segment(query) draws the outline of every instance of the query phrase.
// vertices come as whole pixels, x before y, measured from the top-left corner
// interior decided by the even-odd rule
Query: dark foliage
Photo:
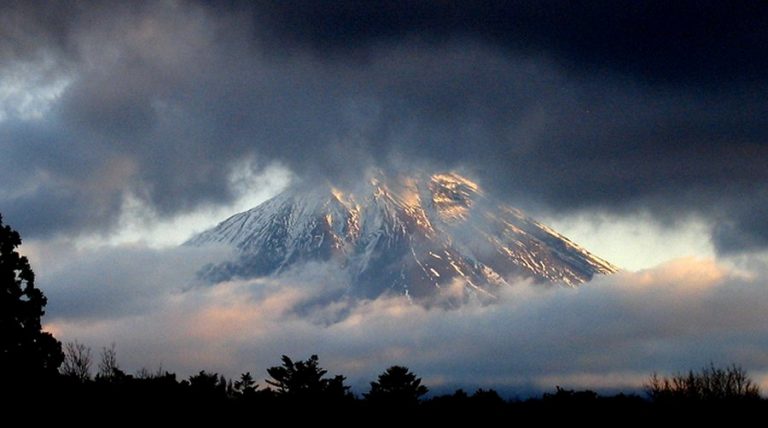
[[[189,390],[195,399],[210,400],[224,400],[227,396],[227,382],[225,378],[215,373],[209,373],[205,371],[200,371],[199,373],[190,377],[189,381]]]
[[[64,359],[59,372],[64,376],[75,382],[83,383],[91,380],[91,373],[92,361],[91,349],[84,344],[75,341],[65,343],[64,348]]]
[[[13,385],[23,381],[49,379],[55,375],[63,360],[61,345],[50,333],[42,331],[41,321],[47,301],[41,290],[35,287],[35,276],[26,257],[20,255],[17,250],[21,243],[21,238],[18,232],[3,224],[0,214],[0,385]]]
[[[239,380],[234,382],[233,389],[236,396],[245,400],[249,400],[253,398],[256,394],[258,390],[258,384],[254,380],[250,372],[246,372],[241,375]]]
[[[117,360],[116,346],[113,342],[109,348],[103,347],[98,367],[98,372],[95,379],[97,382],[117,384],[122,383],[129,377],[119,366]]]
[[[320,367],[318,356],[314,355],[304,361],[294,361],[287,356],[282,355],[282,365],[269,368],[267,372],[271,378],[266,380],[268,384],[276,388],[276,394],[280,397],[299,402],[315,402],[313,403],[340,401],[352,398],[348,386],[344,385],[345,377],[340,375],[330,378],[324,377],[328,372]]]
[[[635,395],[602,396],[590,390],[578,391],[559,388],[538,398],[521,401],[503,400],[496,391],[479,389],[471,395],[461,390],[424,399],[427,388],[421,384],[421,379],[404,366],[394,366],[382,373],[362,401],[350,394],[342,376],[328,377],[315,355],[301,362],[283,356],[281,365],[270,368],[267,382],[272,388],[260,389],[250,373],[244,373],[234,382],[216,373],[201,371],[186,380],[178,380],[176,375],[160,370],[153,373],[143,369],[138,375],[125,374],[119,367],[114,352],[105,351],[96,377],[83,379],[62,375],[31,403],[47,402],[47,407],[65,412],[87,405],[105,412],[118,414],[153,415],[170,420],[197,423],[203,418],[221,423],[237,422],[263,412],[278,416],[285,423],[302,423],[310,416],[313,421],[338,423],[360,421],[373,416],[378,424],[408,420],[415,423],[448,424],[468,420],[475,424],[495,424],[499,421],[534,420],[538,423],[614,422],[618,420],[650,423],[672,417],[684,417],[686,421],[703,421],[726,413],[734,420],[743,420],[764,414],[768,407],[768,402],[760,399],[730,401],[726,399],[698,400],[692,399],[679,405],[645,399]]]
[[[759,387],[751,380],[744,369],[736,365],[725,367],[716,367],[713,363],[699,371],[690,371],[686,374],[678,374],[668,377],[662,377],[655,373],[650,378],[646,386],[646,390],[652,400],[660,402],[677,401],[727,401],[756,400],[760,399]]]
[[[378,376],[378,380],[371,383],[371,389],[364,397],[369,401],[375,404],[391,406],[401,406],[412,407],[418,404],[419,399],[428,392],[428,388],[421,384],[421,380],[407,368],[402,366],[392,366]]]

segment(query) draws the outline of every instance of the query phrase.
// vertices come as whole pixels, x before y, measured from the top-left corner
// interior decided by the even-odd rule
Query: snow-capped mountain
[[[348,192],[328,186],[321,189],[287,191],[248,211],[234,215],[213,228],[192,238],[187,244],[199,246],[211,243],[229,244],[237,249],[239,259],[209,268],[205,276],[215,281],[280,274],[305,262],[320,261],[334,264],[349,277],[347,294],[371,299],[386,293],[404,294],[415,299],[437,296],[492,298],[514,278],[530,278],[537,282],[558,283],[574,286],[590,279],[596,274],[616,273],[616,267],[590,253],[556,232],[528,217],[516,209],[493,201],[472,181],[455,173],[442,173],[429,176],[386,179],[379,173],[358,191]]]

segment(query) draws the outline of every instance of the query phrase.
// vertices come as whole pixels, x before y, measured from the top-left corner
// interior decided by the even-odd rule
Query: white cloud
[[[41,276],[40,283],[51,298],[49,326],[61,340],[78,339],[97,348],[116,341],[121,362],[129,369],[161,366],[185,376],[205,368],[233,376],[246,370],[263,377],[266,368],[277,363],[281,353],[302,359],[316,352],[331,373],[344,373],[359,392],[382,370],[391,364],[407,364],[435,389],[459,387],[493,387],[508,391],[550,390],[556,385],[577,388],[637,388],[651,371],[670,372],[697,368],[709,362],[741,364],[764,383],[768,365],[768,325],[764,322],[768,299],[765,270],[745,273],[707,259],[679,259],[648,270],[599,278],[577,289],[516,285],[508,289],[499,303],[486,306],[471,304],[452,310],[411,305],[404,297],[352,303],[343,300],[327,305],[311,306],[341,282],[331,271],[318,264],[280,279],[234,281],[214,286],[187,287],[195,270],[188,268],[199,261],[184,249],[166,254],[157,250],[142,258],[139,248],[127,248],[75,263],[55,273]],[[71,289],[59,292],[54,283],[62,277]],[[60,298],[71,306],[62,309]],[[112,296],[94,300],[95,295]]]
[[[58,70],[54,58],[44,57],[35,63],[25,62],[17,62],[3,68],[3,72],[0,76],[0,124],[11,116],[26,120],[40,119],[49,111],[52,105],[61,95],[71,82],[71,78]]]
[[[661,224],[649,214],[614,215],[589,212],[580,214],[564,215],[543,215],[542,221],[599,256],[622,268],[630,270],[646,269],[671,259],[693,255],[712,258],[715,254],[710,235],[712,224],[704,219],[688,216],[673,225]]]

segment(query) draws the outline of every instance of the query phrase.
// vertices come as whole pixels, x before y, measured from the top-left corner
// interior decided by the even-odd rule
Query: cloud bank
[[[765,323],[767,264],[755,263],[747,271],[702,259],[679,259],[645,271],[601,277],[577,289],[516,284],[504,292],[499,303],[489,305],[469,304],[454,310],[420,307],[400,297],[359,302],[339,300],[323,305],[307,305],[339,287],[340,282],[333,270],[314,265],[285,277],[224,283],[215,286],[195,284],[193,266],[212,254],[186,248],[167,252],[130,247],[99,254],[79,252],[77,262],[38,279],[51,298],[47,317],[48,327],[62,340],[78,339],[96,348],[116,342],[121,363],[129,370],[161,366],[185,376],[205,368],[232,376],[249,370],[259,378],[285,354],[302,359],[316,352],[331,372],[346,374],[358,393],[366,391],[367,383],[390,364],[404,364],[414,369],[436,392],[458,387],[494,387],[511,394],[524,394],[561,387],[608,389],[637,389],[652,371],[671,372],[697,368],[712,361],[719,364],[740,363],[760,380],[768,371],[768,328]]]
[[[3,10],[0,28],[0,212],[26,236],[39,238],[118,229],[128,201],[138,199],[166,219],[203,207],[229,204],[237,197],[229,177],[243,159],[251,159],[254,175],[276,161],[290,169],[299,180],[353,181],[370,165],[391,170],[420,168],[461,169],[516,205],[553,216],[577,212],[646,213],[666,225],[701,216],[709,223],[712,242],[721,254],[757,251],[768,246],[768,194],[767,103],[768,57],[767,5],[756,1],[734,5],[715,2],[596,2],[587,7],[557,1],[373,3],[336,0],[325,2],[196,2],[9,3]]]

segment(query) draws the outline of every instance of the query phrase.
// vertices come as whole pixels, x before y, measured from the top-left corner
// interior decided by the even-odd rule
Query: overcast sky
[[[477,180],[487,191],[543,220],[599,255],[629,270],[623,274],[661,278],[669,262],[710,267],[723,275],[709,284],[720,291],[697,297],[715,300],[726,284],[737,284],[729,304],[745,302],[764,277],[762,263],[768,248],[768,3],[762,2],[592,0],[586,4],[566,1],[280,1],[177,1],[126,2],[10,1],[0,2],[0,210],[5,222],[19,230],[50,300],[49,317],[63,337],[87,336],[97,347],[115,340],[134,350],[143,347],[141,333],[107,328],[117,315],[135,317],[140,306],[143,323],[163,323],[168,302],[180,313],[204,297],[225,306],[227,300],[215,291],[191,291],[182,265],[174,282],[162,275],[155,279],[175,286],[125,280],[144,252],[179,262],[201,259],[176,255],[175,246],[193,233],[264,200],[294,182],[330,181],[342,187],[373,166],[392,172],[419,168],[459,170]],[[736,323],[753,334],[728,336],[731,345],[766,353],[765,329],[749,329],[747,317]],[[145,341],[168,366],[191,367],[160,339],[148,336]],[[641,373],[651,365],[617,363],[611,372],[623,380]],[[613,315],[632,298],[616,293],[596,299]],[[549,311],[571,298],[585,303],[592,290],[575,297],[546,297],[539,308]],[[242,360],[226,354],[229,344],[216,367],[234,372]],[[595,375],[600,369],[572,366],[563,376]],[[535,322],[515,313],[484,322]],[[678,366],[686,364],[693,348],[679,343]],[[768,372],[767,361],[743,357],[749,367]],[[417,313],[427,325],[448,315]],[[519,381],[527,373],[520,367],[503,372]],[[461,361],[435,365],[455,374]],[[425,368],[429,357],[405,355]],[[412,337],[397,345],[403,352],[418,339]],[[211,358],[211,342],[196,351]],[[361,320],[384,316],[379,307]],[[87,261],[95,253],[105,258],[98,265]],[[240,293],[252,286],[239,284],[229,291]],[[520,341],[510,336],[505,349]],[[102,300],[88,300],[96,289]]]

